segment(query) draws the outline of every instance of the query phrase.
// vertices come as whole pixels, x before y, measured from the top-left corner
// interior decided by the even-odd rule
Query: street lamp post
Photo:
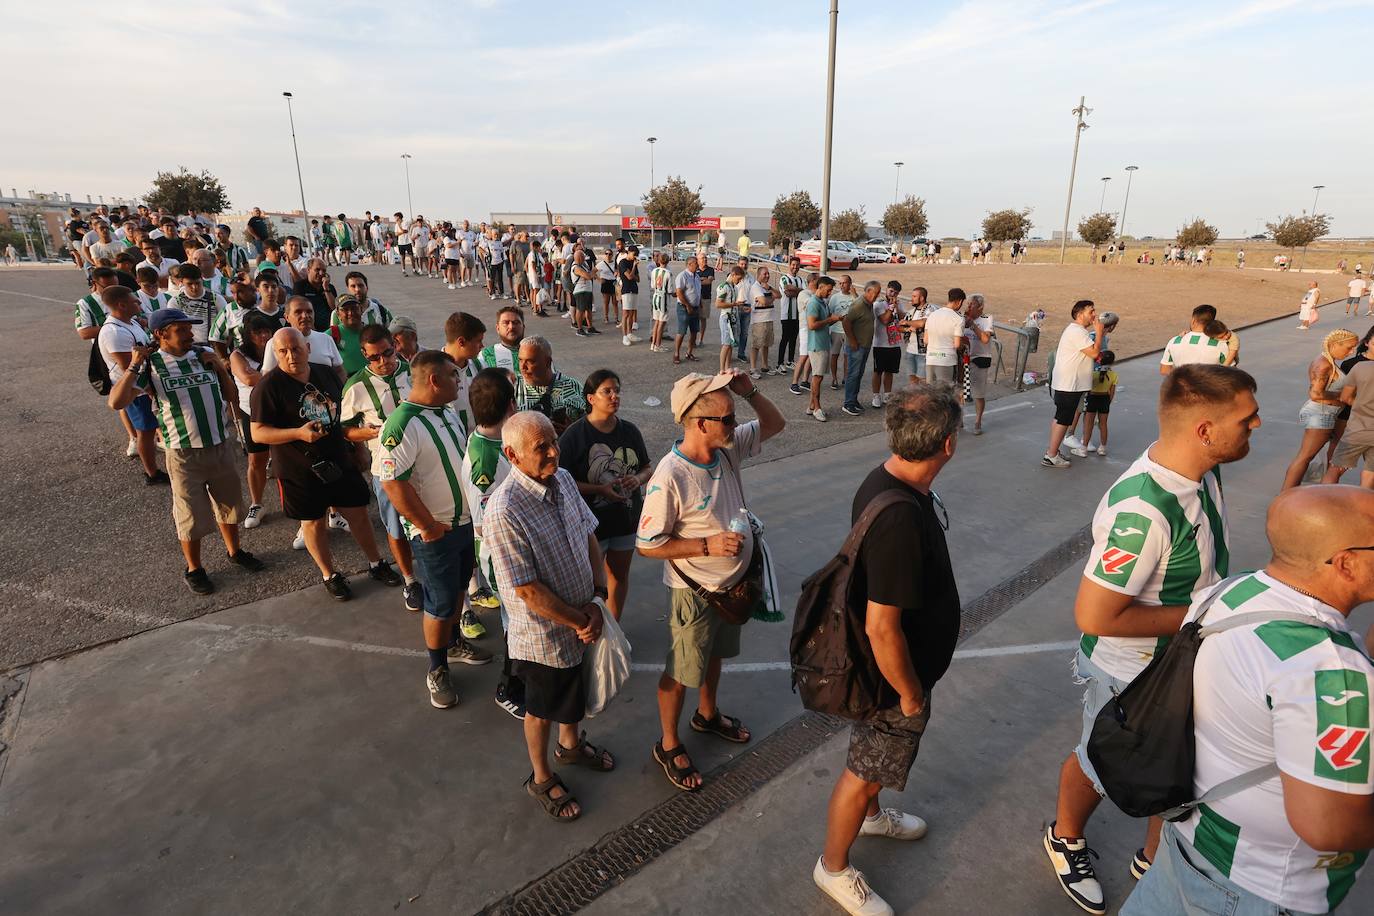
[[[1311,213],[1316,216],[1317,210],[1317,204],[1321,190],[1326,186],[1323,185],[1313,185],[1314,193],[1314,200]]]
[[[281,94],[287,99],[289,119],[293,149],[298,176],[298,184],[301,200],[302,218],[306,226],[305,236],[309,237],[308,226],[308,213],[306,206],[303,188],[303,182],[296,137],[292,107],[293,94],[289,91],[285,91]]]
[[[651,136],[646,139],[650,149],[650,184],[649,189],[651,193],[655,185],[654,150],[654,146],[659,138]]]
[[[1128,174],[1128,181],[1121,213],[1121,220],[1117,231],[1118,239],[1123,239],[1125,236],[1125,225],[1133,172],[1138,170],[1138,166],[1132,165],[1125,168]]]
[[[409,216],[413,221],[415,214],[411,192],[411,185],[409,171],[409,160],[413,157],[407,153],[402,153],[401,157],[404,163],[406,180],[408,209]]]
[[[838,13],[838,0],[830,0],[827,86],[823,174],[821,232],[821,247],[819,263],[819,272],[824,275],[829,269],[828,254],[833,126],[836,48]]]
[[[1102,185],[1102,191],[1099,206],[1099,213],[1103,211],[1105,206],[1105,195],[1107,188],[1107,183],[1111,180],[1111,176],[1105,176],[1101,179]]]
[[[900,169],[905,163],[901,161],[897,161],[893,163],[896,167],[896,181],[894,185],[894,204],[898,203],[899,197],[900,175]]]
[[[1071,111],[1076,117],[1075,139],[1065,214],[1061,239],[1061,250],[1060,265],[1065,262],[1073,190],[1076,173],[1076,165],[1081,135],[1088,127],[1084,120],[1084,116],[1092,111],[1085,105],[1085,96],[1080,96],[1080,105]]]

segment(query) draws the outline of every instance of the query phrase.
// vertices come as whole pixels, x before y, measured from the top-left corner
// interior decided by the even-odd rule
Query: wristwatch
[[[750,400],[759,393],[759,388],[755,385],[747,392],[740,395],[747,400]]]

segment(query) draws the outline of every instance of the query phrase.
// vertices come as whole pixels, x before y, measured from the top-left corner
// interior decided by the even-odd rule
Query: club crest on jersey
[[[1317,776],[1356,784],[1367,782],[1369,777],[1370,735],[1370,711],[1368,680],[1364,672],[1348,669],[1314,671],[1317,716],[1314,771]]]
[[[1096,577],[1106,583],[1120,587],[1126,587],[1144,547],[1152,522],[1147,516],[1131,512],[1119,512],[1109,530],[1107,542],[1095,571]]]

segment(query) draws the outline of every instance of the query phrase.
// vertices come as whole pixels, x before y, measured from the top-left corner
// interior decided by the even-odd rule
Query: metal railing
[[[1017,346],[1014,358],[1015,388],[1018,391],[1024,390],[1024,378],[1029,355],[1038,350],[1040,329],[1036,327],[1017,327],[999,322],[994,322],[994,328],[1016,335]],[[994,383],[1000,371],[1004,367],[1001,346],[999,342],[997,368],[994,374]]]

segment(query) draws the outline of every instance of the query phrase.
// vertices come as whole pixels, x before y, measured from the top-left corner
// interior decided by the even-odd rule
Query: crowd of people
[[[939,305],[899,284],[803,273],[794,257],[778,278],[746,258],[719,273],[695,255],[676,274],[660,253],[647,274],[651,348],[665,350],[664,326],[675,311],[674,363],[696,362],[713,302],[722,340],[716,371],[677,378],[669,402],[678,437],[658,458],[621,410],[620,375],[603,367],[578,380],[557,366],[550,336],[526,333],[526,316],[564,314],[573,334],[596,334],[595,283],[601,283],[601,323],[636,345],[641,261],[633,244],[596,252],[570,234],[547,245],[491,228],[407,220],[400,269],[457,286],[481,282],[497,306],[494,343],[481,317],[459,310],[446,318],[442,346],[422,346],[418,323],[376,301],[350,247],[334,246],[349,269],[340,293],[314,240],[251,235],[239,246],[225,227],[130,218],[118,249],[109,225],[96,224],[89,294],[76,303],[77,336],[92,341],[92,380],[118,414],[149,485],[167,485],[190,591],[213,593],[200,542],[218,531],[229,562],[256,573],[265,563],[242,547],[241,532],[263,523],[270,475],[330,598],[348,601],[353,590],[330,554],[329,528],[347,529],[369,561],[367,573],[421,617],[427,702],[442,710],[460,702],[451,664],[488,665],[496,655],[478,643],[498,621],[504,643],[494,702],[522,723],[530,768],[524,790],[556,822],[577,820],[583,807],[556,768],[617,769],[617,754],[586,735],[588,649],[626,609],[633,557],[663,562],[669,646],[656,690],[661,731],[649,753],[676,791],[697,792],[705,783],[680,728],[689,690],[696,690],[691,731],[738,745],[753,739],[746,723],[721,709],[722,662],[739,654],[743,622],[778,600],[761,521],[748,509],[741,469],[786,423],[758,382],[782,374],[820,422],[826,375],[846,415],[881,408],[891,456],[856,488],[851,519],[891,492],[900,497],[878,513],[859,544],[849,605],[861,624],[855,647],[879,672],[877,709],[855,722],[812,880],[850,914],[892,913],[849,858],[858,835],[918,840],[928,828],[920,816],[878,803],[881,789],[903,790],[931,716],[931,694],[950,666],[961,625],[955,561],[944,540],[949,519],[930,486],[955,455],[970,405],[980,435],[995,333],[984,296],[950,288]],[[1207,640],[1194,669],[1197,809],[1175,824],[1152,818],[1129,868],[1139,882],[1122,912],[1137,915],[1203,912],[1218,892],[1233,912],[1328,912],[1344,899],[1374,842],[1374,777],[1369,764],[1369,642],[1348,631],[1346,616],[1374,595],[1374,374],[1366,335],[1333,330],[1310,368],[1302,447],[1266,519],[1272,559],[1262,571],[1232,575],[1221,465],[1244,460],[1260,422],[1256,380],[1240,367],[1240,339],[1203,305],[1161,356],[1157,439],[1119,477],[1099,502],[1073,615],[1082,633],[1073,675],[1084,688],[1082,741],[1063,761],[1056,812],[1041,841],[1062,892],[1087,913],[1107,912],[1086,827],[1106,792],[1085,747],[1100,710],[1137,678],[1188,620],[1270,612],[1301,620],[1254,621]],[[1079,300],[1054,352],[1051,386],[1055,409],[1043,466],[1068,469],[1072,456],[1107,455],[1108,416],[1118,383],[1109,338],[1120,319]],[[1322,486],[1296,487],[1323,447],[1330,457]],[[1363,458],[1362,489],[1337,484]],[[389,556],[374,538],[373,502]],[[1233,781],[1271,763],[1261,780]]]

